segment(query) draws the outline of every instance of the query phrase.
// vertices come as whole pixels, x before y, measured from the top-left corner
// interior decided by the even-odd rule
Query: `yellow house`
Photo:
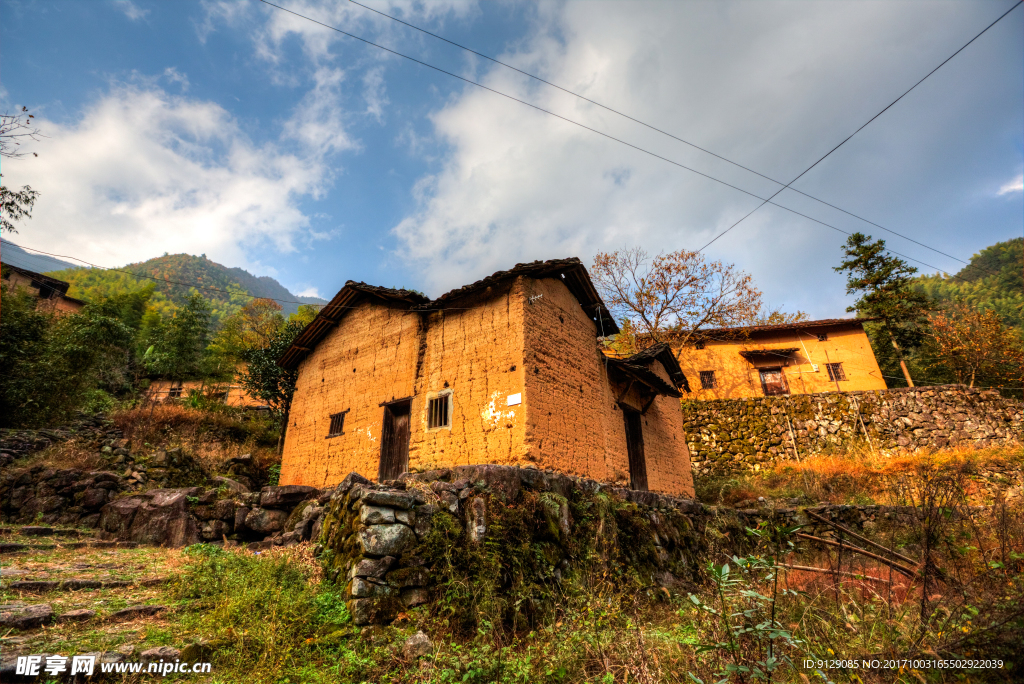
[[[691,398],[701,400],[749,398],[764,396],[886,389],[886,385],[860,319],[827,319],[797,323],[702,330],[692,336],[685,346],[673,346],[681,368],[690,380]]]

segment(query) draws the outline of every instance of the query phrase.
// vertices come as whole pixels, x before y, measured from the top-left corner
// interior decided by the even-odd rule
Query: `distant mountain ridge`
[[[274,299],[282,308],[282,313],[286,316],[296,312],[301,304],[327,304],[325,299],[294,295],[274,278],[267,276],[255,276],[241,268],[224,266],[201,255],[176,254],[163,256],[131,264],[116,270],[90,269],[68,269],[48,272],[48,275],[70,282],[72,286],[68,295],[88,301],[153,286],[155,291],[151,303],[159,309],[167,311],[184,303],[194,288],[209,301],[214,311],[214,317],[220,319],[237,311],[254,297]]]

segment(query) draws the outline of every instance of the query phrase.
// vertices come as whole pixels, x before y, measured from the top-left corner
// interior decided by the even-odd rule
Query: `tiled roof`
[[[827,327],[856,327],[875,319],[867,318],[837,318],[835,319],[825,319],[810,321],[802,321],[784,324],[745,326],[709,329],[701,329],[694,333],[691,339],[696,338],[708,338],[718,336],[724,337],[739,334],[761,332],[768,332]]]
[[[579,302],[583,310],[605,335],[616,334],[619,329],[593,285],[585,268],[577,257],[519,264],[506,271],[499,271],[474,283],[449,291],[433,301],[418,292],[379,287],[360,282],[349,281],[302,332],[277,362],[284,368],[295,369],[298,364],[357,303],[368,296],[393,302],[412,311],[444,310],[460,299],[520,276],[535,278],[559,278]]]

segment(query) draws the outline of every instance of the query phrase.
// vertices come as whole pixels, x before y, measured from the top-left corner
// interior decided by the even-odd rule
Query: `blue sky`
[[[4,162],[4,183],[42,191],[34,216],[13,238],[17,243],[114,267],[169,252],[189,252],[276,278],[294,292],[330,297],[348,279],[419,289],[433,296],[521,261],[576,255],[589,263],[595,252],[637,245],[655,251],[698,248],[760,203],[753,198],[543,114],[256,2],[35,1],[0,0],[0,99],[5,110],[28,105],[46,136],[31,147],[40,157]],[[1002,0],[978,2],[568,2],[373,2],[371,6],[494,56],[787,183],[1012,5]],[[993,242],[1020,236],[1024,225],[1024,8],[1017,9],[796,184],[802,190],[964,260]],[[590,105],[348,3],[281,0],[280,4],[584,123],[763,196],[780,187]],[[707,254],[751,272],[770,304],[823,317],[845,315],[844,279],[831,271],[845,236],[769,205],[709,247]],[[962,264],[786,191],[777,201],[841,228],[883,236],[894,250],[954,273]]]

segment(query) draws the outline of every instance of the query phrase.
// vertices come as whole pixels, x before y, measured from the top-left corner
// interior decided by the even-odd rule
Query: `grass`
[[[822,502],[857,505],[880,504],[895,505],[899,483],[918,476],[921,472],[962,472],[965,476],[964,487],[968,502],[977,505],[991,505],[999,499],[999,494],[1016,485],[1018,493],[1024,481],[1021,476],[1024,465],[1024,447],[961,448],[900,454],[890,457],[878,455],[866,445],[847,448],[844,452],[806,457],[801,462],[788,462],[760,472],[723,477],[702,477],[697,480],[697,499],[712,505],[756,505],[760,496],[775,501],[798,499],[801,504]],[[1003,475],[1003,470],[1014,474],[1015,482]]]
[[[1016,499],[994,498],[991,506],[976,508],[988,495],[977,483],[982,471],[1005,467],[1010,480],[1019,477],[1021,456],[1017,449],[957,450],[878,460],[868,451],[819,457],[733,484],[702,485],[716,503],[737,496],[765,496],[770,502],[796,496],[839,503],[866,500],[916,508],[913,519],[878,518],[863,534],[916,560],[914,577],[904,577],[871,558],[816,545],[768,525],[748,532],[745,555],[733,557],[738,532],[725,516],[708,530],[707,582],[687,594],[611,581],[599,575],[568,574],[562,584],[551,584],[551,609],[522,621],[479,597],[487,588],[458,586],[460,577],[435,572],[437,602],[403,612],[391,626],[353,626],[342,598],[342,588],[327,581],[309,543],[255,554],[203,545],[182,549],[51,550],[17,556],[13,563],[34,573],[17,579],[68,576],[76,562],[92,566],[86,572],[125,576],[172,575],[174,583],[161,587],[25,596],[1,593],[0,600],[54,601],[56,612],[94,605],[106,613],[134,603],[161,603],[172,608],[165,614],[128,623],[63,625],[26,635],[25,652],[78,652],[200,644],[215,667],[207,681],[286,684],[332,682],[430,683],[672,683],[769,681],[784,683],[1003,682],[1021,681],[1020,633],[1024,632],[1024,509]],[[805,658],[898,660],[967,658],[1003,660],[1004,669],[875,668],[819,669],[801,667]],[[431,636],[433,652],[420,660],[403,657],[402,644],[419,629]],[[822,572],[782,569],[780,563],[826,569]]]
[[[189,407],[183,403],[168,402],[144,408],[128,408],[113,412],[109,417],[128,441],[127,447],[132,454],[150,455],[157,450],[177,447],[194,456],[207,471],[215,472],[230,458],[251,454],[257,481],[267,481],[273,467],[280,465],[280,457],[277,452],[278,427],[274,419],[223,406],[217,409]],[[53,469],[108,470],[112,465],[99,451],[100,447],[92,439],[76,436],[18,460],[11,468],[23,469],[38,465]]]

